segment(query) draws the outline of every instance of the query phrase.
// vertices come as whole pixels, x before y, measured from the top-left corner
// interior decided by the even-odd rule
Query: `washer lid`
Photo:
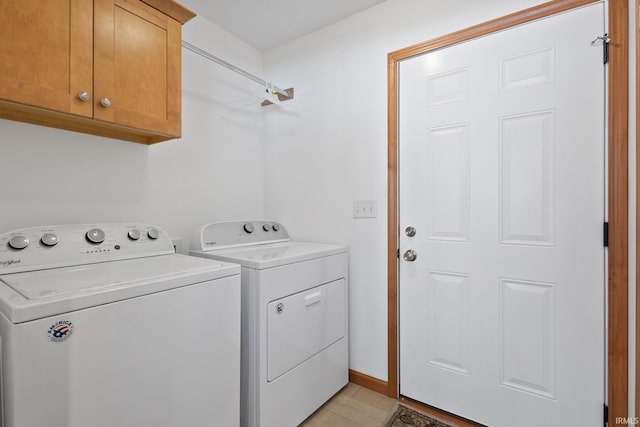
[[[225,263],[174,254],[77,266],[10,274],[0,276],[0,310],[11,320],[16,323],[108,303],[156,292],[189,285],[232,275],[239,274],[239,266]]]
[[[257,269],[265,269],[302,261],[343,253],[347,251],[347,246],[317,243],[300,242],[286,242],[282,243],[277,243],[237,248],[214,250],[204,252],[194,251],[189,252],[193,255],[241,264],[242,266]]]

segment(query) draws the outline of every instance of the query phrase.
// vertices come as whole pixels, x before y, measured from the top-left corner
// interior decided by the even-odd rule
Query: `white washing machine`
[[[191,427],[233,426],[239,424],[240,290],[240,266],[176,254],[169,236],[158,228],[143,224],[91,224],[27,228],[0,235],[1,426],[8,427]]]
[[[295,427],[348,383],[348,255],[346,246],[291,241],[284,227],[272,221],[233,221],[208,224],[198,229],[191,255],[236,263],[242,265],[242,342],[241,425],[255,427]]]

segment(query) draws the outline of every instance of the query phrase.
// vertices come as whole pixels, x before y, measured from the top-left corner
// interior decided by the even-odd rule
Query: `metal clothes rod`
[[[201,49],[188,42],[182,40],[182,47],[183,47],[195,53],[220,65],[245,77],[252,80],[281,95],[288,100],[291,96],[288,92],[260,78],[213,55],[208,52]]]

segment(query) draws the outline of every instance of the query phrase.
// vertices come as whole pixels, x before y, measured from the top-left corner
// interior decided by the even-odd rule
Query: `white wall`
[[[164,228],[173,237],[182,237],[186,249],[194,229],[203,223],[221,219],[263,215],[263,120],[257,109],[248,113],[237,106],[255,98],[258,89],[246,84],[246,80],[190,52],[183,50],[183,135],[181,139],[148,146],[4,120],[0,120],[0,180],[2,191],[0,206],[0,233],[16,228],[38,225],[65,223],[135,221],[148,222]],[[262,54],[202,18],[196,18],[183,28],[183,37],[195,44],[256,73],[262,72]]]
[[[283,222],[296,238],[349,243],[351,250],[351,368],[386,381],[387,375],[386,177],[387,172],[386,53],[543,2],[539,0],[486,0],[482,1],[390,0],[364,12],[264,54],[264,71],[279,87],[295,86],[296,99],[265,110],[267,134],[263,133],[263,117],[256,103],[259,87],[190,52],[183,50],[183,139],[147,146],[18,123],[0,119],[0,232],[33,225],[61,223],[115,221],[147,221],[166,229],[174,237],[183,237],[187,248],[193,228],[207,221],[265,216]],[[257,75],[263,75],[263,55],[204,19],[198,17],[183,27],[183,38]],[[378,200],[378,218],[371,220],[352,219],[352,200],[371,199]],[[636,191],[633,179],[629,191]],[[180,1],[189,7],[190,0]]]
[[[267,113],[267,138],[265,149],[265,215],[286,224],[294,238],[324,241],[347,242],[351,252],[350,276],[351,368],[382,380],[387,380],[387,264],[386,260],[387,140],[387,53],[540,3],[536,0],[487,0],[483,1],[389,0],[354,16],[266,53],[264,67],[268,76],[282,87],[295,86],[295,99]],[[352,219],[352,201],[362,199],[375,199],[378,203],[378,217],[374,219]]]

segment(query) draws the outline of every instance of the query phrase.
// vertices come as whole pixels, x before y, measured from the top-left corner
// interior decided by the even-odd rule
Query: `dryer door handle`
[[[304,302],[305,306],[309,306],[317,303],[321,301],[322,295],[321,291],[317,291],[304,297]]]

